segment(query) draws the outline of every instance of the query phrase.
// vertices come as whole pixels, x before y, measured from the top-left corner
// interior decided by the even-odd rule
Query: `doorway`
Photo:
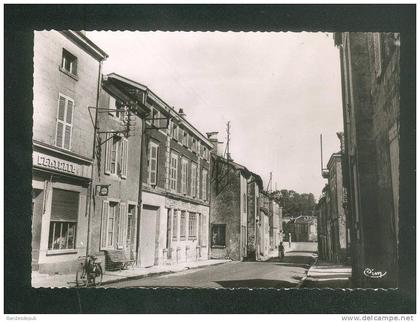
[[[140,242],[140,250],[139,248],[140,256],[140,267],[149,267],[155,264],[156,235],[156,228],[159,208],[147,205],[143,205],[143,210],[141,215]]]

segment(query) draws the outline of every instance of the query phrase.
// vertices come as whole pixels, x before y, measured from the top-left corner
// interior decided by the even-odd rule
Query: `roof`
[[[148,96],[149,97],[161,104],[164,109],[165,107],[172,117],[178,120],[182,120],[182,123],[187,125],[187,128],[208,145],[208,148],[213,148],[212,144],[204,134],[203,134],[177,112],[168,104],[164,101],[146,86],[140,83],[127,78],[116,73],[111,73],[105,76],[108,78],[111,78],[124,83],[128,84],[133,87],[138,89],[146,94],[146,101]]]
[[[74,42],[93,56],[97,59],[101,61],[106,60],[109,56],[108,54],[99,47],[80,31],[64,30],[59,32]]]

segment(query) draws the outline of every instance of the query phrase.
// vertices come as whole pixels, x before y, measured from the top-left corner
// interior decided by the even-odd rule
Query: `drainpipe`
[[[140,265],[140,235],[142,207],[142,187],[143,177],[144,159],[144,155],[143,151],[145,151],[145,126],[146,128],[145,119],[146,115],[142,117],[142,122],[141,137],[140,160],[139,179],[138,202],[138,206],[137,204],[138,209],[137,213],[138,213],[137,219],[136,236],[136,265]]]
[[[90,239],[91,210],[92,205],[91,198],[93,202],[95,197],[95,193],[93,190],[93,183],[95,171],[96,151],[97,133],[98,111],[99,100],[101,88],[101,81],[102,69],[103,61],[99,61],[99,65],[97,89],[96,107],[95,111],[94,130],[94,134],[92,152],[92,165],[91,176],[88,190],[88,194],[86,202],[87,210],[87,233],[86,248],[86,252],[85,265],[87,262],[87,256],[89,255]]]

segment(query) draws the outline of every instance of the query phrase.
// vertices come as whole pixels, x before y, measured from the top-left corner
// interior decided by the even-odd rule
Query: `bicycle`
[[[80,266],[81,264],[82,269],[76,272],[76,286],[79,287],[100,286],[102,282],[103,276],[103,272],[100,261],[97,261],[97,257],[91,255],[86,256],[80,256],[79,259],[81,261]]]

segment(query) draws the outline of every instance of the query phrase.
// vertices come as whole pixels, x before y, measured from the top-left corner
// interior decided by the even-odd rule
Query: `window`
[[[196,239],[197,237],[197,215],[194,213],[190,213],[189,216],[188,233],[189,239]]]
[[[184,130],[182,133],[182,143],[184,146],[188,146],[188,132]]]
[[[213,223],[211,232],[212,236],[211,241],[211,246],[214,247],[225,247],[226,245],[226,241],[225,237],[226,233],[226,225],[224,224],[214,224]]]
[[[71,141],[73,121],[74,104],[73,100],[60,94],[59,98],[56,129],[56,146],[69,150],[71,149]]]
[[[187,174],[188,162],[186,159],[182,158],[181,163],[181,193],[186,194],[187,194]]]
[[[180,240],[185,240],[186,236],[186,213],[185,211],[181,211],[180,224]]]
[[[177,188],[177,174],[178,160],[178,155],[172,152],[171,154],[170,169],[170,190],[176,192]]]
[[[73,74],[73,75],[77,75],[77,58],[69,52],[67,50],[63,49],[62,56],[62,61],[61,68],[67,72]]]
[[[148,163],[148,183],[151,185],[156,185],[157,183],[157,170],[158,146],[155,142],[151,142],[149,143],[149,147],[148,156],[149,154]]]
[[[52,196],[51,214],[49,234],[48,249],[51,250],[72,249],[76,249],[76,232],[78,215],[79,201],[79,193],[71,191],[63,190],[54,188]]]
[[[177,240],[178,230],[178,215],[176,210],[174,210],[173,215],[173,223],[172,228],[173,226],[172,234],[172,238],[173,240]]]
[[[191,148],[193,152],[197,152],[197,142],[195,138],[192,138],[192,144]]]
[[[152,114],[152,122],[153,126],[158,127],[159,127],[159,124],[160,112],[154,108],[153,107]]]
[[[196,197],[197,193],[197,164],[195,163],[191,163],[191,195],[192,197]]]
[[[117,167],[118,163],[117,161],[118,153],[118,149],[120,138],[117,136],[112,136],[114,137],[110,140],[112,141],[111,148],[111,167],[110,169],[112,174],[117,174]]]
[[[110,96],[109,103],[109,110],[110,108],[109,114],[123,121],[127,113],[127,107],[121,102],[116,100],[114,97]],[[114,111],[117,110],[123,110],[121,111]]]
[[[128,219],[127,208],[125,203],[121,203],[113,201],[104,200],[102,206],[101,239],[101,248],[117,248],[121,249],[127,241],[128,225],[127,223]],[[133,229],[130,227],[131,231]]]
[[[111,134],[106,134],[105,174],[114,174],[120,176],[124,179],[128,178],[127,177],[128,147],[128,139],[124,138],[117,135],[113,135],[111,139],[110,136]]]
[[[203,169],[202,172],[202,198],[203,200],[207,200],[207,175],[208,171],[205,169]]]
[[[178,140],[178,129],[179,129],[177,124],[173,123],[172,124],[171,135],[173,139]]]

